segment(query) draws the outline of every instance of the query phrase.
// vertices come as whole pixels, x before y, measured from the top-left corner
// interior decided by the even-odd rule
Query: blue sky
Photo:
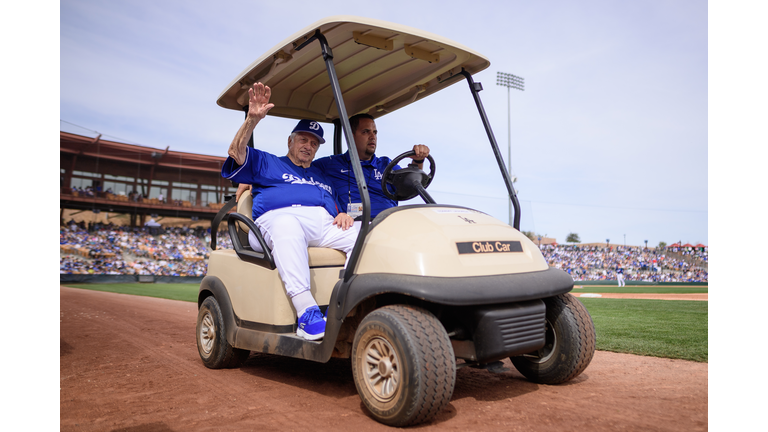
[[[281,2],[239,1],[136,1],[114,2],[71,0],[60,2],[60,129],[86,135],[101,133],[109,139],[174,150],[223,155],[242,120],[242,113],[219,108],[214,101],[229,82],[257,57],[294,32],[325,16],[347,14],[375,18],[420,28],[454,40],[488,56],[492,66],[474,77],[485,86],[481,96],[504,157],[511,140],[513,169],[522,209],[521,228],[564,241],[569,232],[577,232],[583,242],[605,242],[634,245],[683,242],[708,244],[708,14],[706,1],[618,1],[477,2],[441,2],[439,7],[417,6],[413,1],[393,1],[355,6],[348,2],[291,2],[290,11]],[[438,170],[430,191],[438,202],[465,205],[508,220],[505,189],[466,84],[462,82],[419,103],[378,119],[380,155],[394,156],[419,143],[430,145]],[[270,117],[256,129],[256,146],[281,155],[292,121]],[[495,84],[498,70],[525,77],[525,91],[511,91],[511,117],[507,107],[508,90]],[[319,155],[330,153],[329,145]]]
[[[226,85],[253,60],[292,33],[325,16],[347,14],[370,17],[416,27],[453,39],[489,57],[492,66],[474,77],[485,86],[481,96],[505,159],[511,141],[513,169],[522,209],[521,228],[564,241],[568,233],[577,232],[583,242],[605,242],[634,245],[685,242],[708,244],[707,143],[707,4],[700,1],[659,2],[571,1],[540,2],[474,3],[470,15],[464,2],[442,2],[440,8],[416,8],[412,2],[386,2],[378,6],[353,6],[348,2],[294,2],[289,14],[278,2],[135,1],[131,2],[67,1],[61,3],[60,129],[90,136],[100,132],[109,139],[174,150],[223,155],[242,119],[241,113],[220,108],[214,102]],[[380,155],[395,156],[418,142],[429,145],[439,168],[430,191],[438,202],[466,205],[508,220],[506,192],[466,85],[462,82],[413,106],[378,119]],[[256,131],[257,147],[278,154],[285,154],[285,138],[293,122],[276,118],[263,122]],[[509,116],[506,89],[495,84],[498,70],[525,77],[525,91],[511,91]],[[318,154],[330,153],[330,145]]]

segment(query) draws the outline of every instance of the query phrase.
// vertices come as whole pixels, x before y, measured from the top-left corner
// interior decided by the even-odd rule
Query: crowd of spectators
[[[96,274],[119,275],[145,275],[168,276],[194,276],[201,277],[205,275],[207,268],[206,262],[193,262],[138,259],[132,262],[127,262],[121,259],[100,259],[88,260],[75,256],[62,256],[60,260],[60,274]]]
[[[88,225],[71,222],[60,229],[60,274],[154,275],[159,276],[205,276],[207,269],[211,238],[210,229],[170,228],[150,229],[146,227],[134,228],[98,224]],[[650,248],[613,246],[608,247],[570,245],[544,245],[541,249],[549,265],[566,271],[577,281],[616,280],[617,270],[622,269],[626,281],[662,282],[707,282],[707,251],[688,248]],[[232,244],[227,231],[220,231],[217,237],[217,248],[232,249]]]
[[[574,280],[584,281],[607,280],[617,280],[617,270],[622,269],[625,281],[666,282],[708,282],[708,272],[700,263],[706,264],[707,251],[688,251],[654,248],[613,246],[607,247],[568,245],[548,245],[540,247],[549,265],[563,270],[570,274]],[[685,260],[686,255],[690,256],[694,260]]]
[[[708,264],[708,252],[706,248],[688,247],[670,247],[666,250],[673,253],[691,257],[696,261],[700,262],[704,264]]]
[[[71,191],[78,194],[82,196],[92,197],[95,196],[95,192],[91,186],[87,186],[84,188],[77,186],[72,186]]]
[[[97,224],[89,225],[71,223],[60,228],[60,274],[156,275],[161,276],[204,276],[207,270],[207,262],[210,252],[210,230],[182,228],[151,229],[147,227],[133,228]],[[227,232],[221,232],[217,238],[217,248],[233,248]]]

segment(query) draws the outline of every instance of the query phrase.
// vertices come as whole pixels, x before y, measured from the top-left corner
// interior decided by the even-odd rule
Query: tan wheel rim
[[[215,326],[211,312],[207,310],[201,321],[199,338],[200,342],[200,346],[203,350],[204,354],[209,355],[212,351],[215,339]]]
[[[387,402],[393,399],[398,391],[401,380],[401,366],[397,355],[391,344],[385,339],[381,337],[373,337],[366,345],[362,354],[363,360],[361,365],[365,384],[376,400],[380,402]]]
[[[557,346],[558,340],[557,334],[554,329],[549,320],[546,321],[545,342],[545,346],[534,353],[522,355],[535,363],[544,363],[550,360],[555,352],[555,347]]]

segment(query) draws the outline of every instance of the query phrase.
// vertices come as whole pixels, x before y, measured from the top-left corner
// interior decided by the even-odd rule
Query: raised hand
[[[271,96],[271,89],[259,82],[254,84],[252,88],[249,88],[249,107],[247,116],[243,124],[238,131],[229,148],[228,155],[233,158],[238,165],[242,165],[245,161],[247,144],[252,134],[255,127],[267,114],[274,106],[269,100]]]
[[[270,109],[274,107],[274,104],[268,102],[271,96],[271,89],[260,82],[257,82],[248,90],[249,94],[249,104],[248,117],[253,118],[258,121],[264,118]]]

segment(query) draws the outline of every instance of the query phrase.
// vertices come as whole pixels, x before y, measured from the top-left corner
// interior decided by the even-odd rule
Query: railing
[[[171,209],[182,208],[186,210],[191,210],[215,213],[219,211],[226,203],[209,203],[206,205],[196,205],[189,201],[181,200],[177,200],[161,201],[157,198],[153,198],[133,197],[105,192],[98,192],[93,195],[83,193],[76,191],[67,191],[68,188],[62,188],[60,195],[60,199],[72,199],[83,202],[90,202],[102,204],[116,204],[126,206],[133,206],[147,208],[158,208]]]

